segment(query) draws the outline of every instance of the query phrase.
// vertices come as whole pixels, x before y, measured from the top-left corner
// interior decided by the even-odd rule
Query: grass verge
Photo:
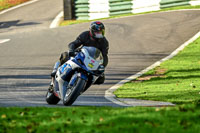
[[[148,72],[142,76],[132,81],[125,84],[114,92],[114,94],[118,97],[122,98],[123,97],[127,97],[139,99],[152,100],[165,101],[175,103],[177,104],[196,103],[200,101],[200,52],[199,54],[200,48],[200,38],[199,38],[194,42],[185,47],[183,51],[182,51],[177,55],[171,59],[162,63],[161,65]]]
[[[118,18],[122,17],[131,16],[143,14],[145,14],[159,12],[174,10],[189,9],[200,9],[200,5],[196,5],[198,6],[184,6],[174,7],[162,9],[158,11],[154,11],[142,13],[132,14],[125,14],[113,16],[107,18],[97,19],[96,20],[102,20],[114,18]],[[62,21],[60,24],[60,26],[64,26],[68,25],[77,24],[88,22],[95,21],[95,20],[65,20],[67,21]]]
[[[200,125],[197,123],[200,123],[200,105],[196,104],[197,105],[183,105],[175,107],[163,107],[159,108],[153,107],[142,107],[120,108],[98,107],[84,107],[62,108],[45,108],[41,107],[37,108],[0,108],[0,132],[3,133],[11,133],[9,132],[22,133],[50,132],[59,133],[67,132],[85,133],[83,132],[91,133],[110,132],[108,133],[116,132],[131,133],[129,132],[141,133],[145,133],[151,131],[152,133],[156,133],[160,132],[165,133],[178,133],[176,132],[183,133],[196,133],[200,132]]]
[[[0,0],[0,11],[6,9],[7,9],[16,5],[23,3],[27,1],[30,1],[28,0]]]

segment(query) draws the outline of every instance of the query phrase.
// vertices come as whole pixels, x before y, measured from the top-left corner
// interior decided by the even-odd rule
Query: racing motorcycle
[[[84,46],[76,52],[75,56],[70,58],[69,60],[59,67],[56,73],[55,78],[53,82],[53,89],[47,91],[46,98],[47,103],[50,104],[56,104],[61,100],[62,100],[64,105],[68,106],[73,104],[77,97],[87,90],[91,85],[95,83],[95,82],[103,73],[105,69],[104,70],[103,62],[103,58],[102,54],[100,50],[94,47],[92,47]]]

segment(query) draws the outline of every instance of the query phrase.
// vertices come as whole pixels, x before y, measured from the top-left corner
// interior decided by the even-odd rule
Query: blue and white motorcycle
[[[103,58],[102,54],[100,50],[94,47],[89,47],[83,46],[77,53],[75,57],[72,57],[66,62],[61,66],[58,69],[56,74],[55,79],[53,82],[53,90],[48,90],[46,96],[46,100],[48,104],[56,104],[61,100],[62,100],[64,105],[69,106],[67,105],[72,105],[79,95],[83,93],[85,91],[93,84],[94,84],[97,79],[103,74],[104,70],[103,62]]]

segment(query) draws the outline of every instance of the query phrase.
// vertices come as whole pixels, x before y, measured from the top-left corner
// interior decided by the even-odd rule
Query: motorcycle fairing
[[[93,70],[97,70],[99,66],[100,63],[91,57],[90,56],[87,50],[83,48],[82,51],[83,53],[87,58],[84,59],[84,64],[85,64],[87,69],[92,71]]]

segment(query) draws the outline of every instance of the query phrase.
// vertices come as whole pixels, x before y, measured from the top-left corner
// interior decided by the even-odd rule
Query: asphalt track
[[[110,43],[109,58],[109,64],[106,70],[106,82],[102,85],[95,85],[88,89],[85,93],[81,95],[73,105],[74,106],[119,106],[104,98],[105,91],[123,79],[128,77],[144,69],[159,60],[167,56],[178,47],[197,33],[200,28],[199,19],[200,21],[200,11],[191,10],[189,11],[179,11],[158,13],[128,17],[116,19],[103,20],[106,28],[106,36]],[[0,30],[0,39],[11,39],[10,41],[0,44],[0,106],[42,106],[55,107],[46,104],[45,100],[45,96],[50,80],[50,73],[54,64],[58,59],[61,52],[67,51],[67,44],[75,39],[76,37],[81,31],[88,30],[89,23],[85,23],[83,24],[73,25],[65,27],[61,27],[53,29],[45,28],[44,27],[32,30],[26,30],[18,28],[16,32],[9,32],[4,28]],[[62,101],[57,106],[62,107]],[[16,30],[15,28],[11,30]]]
[[[63,7],[62,2],[64,1],[62,0],[52,0],[38,0],[28,5],[12,10],[0,15],[0,34],[3,33],[10,33],[8,34],[14,33],[12,34],[27,32],[31,32],[36,30],[47,29],[57,14],[62,11]]]

